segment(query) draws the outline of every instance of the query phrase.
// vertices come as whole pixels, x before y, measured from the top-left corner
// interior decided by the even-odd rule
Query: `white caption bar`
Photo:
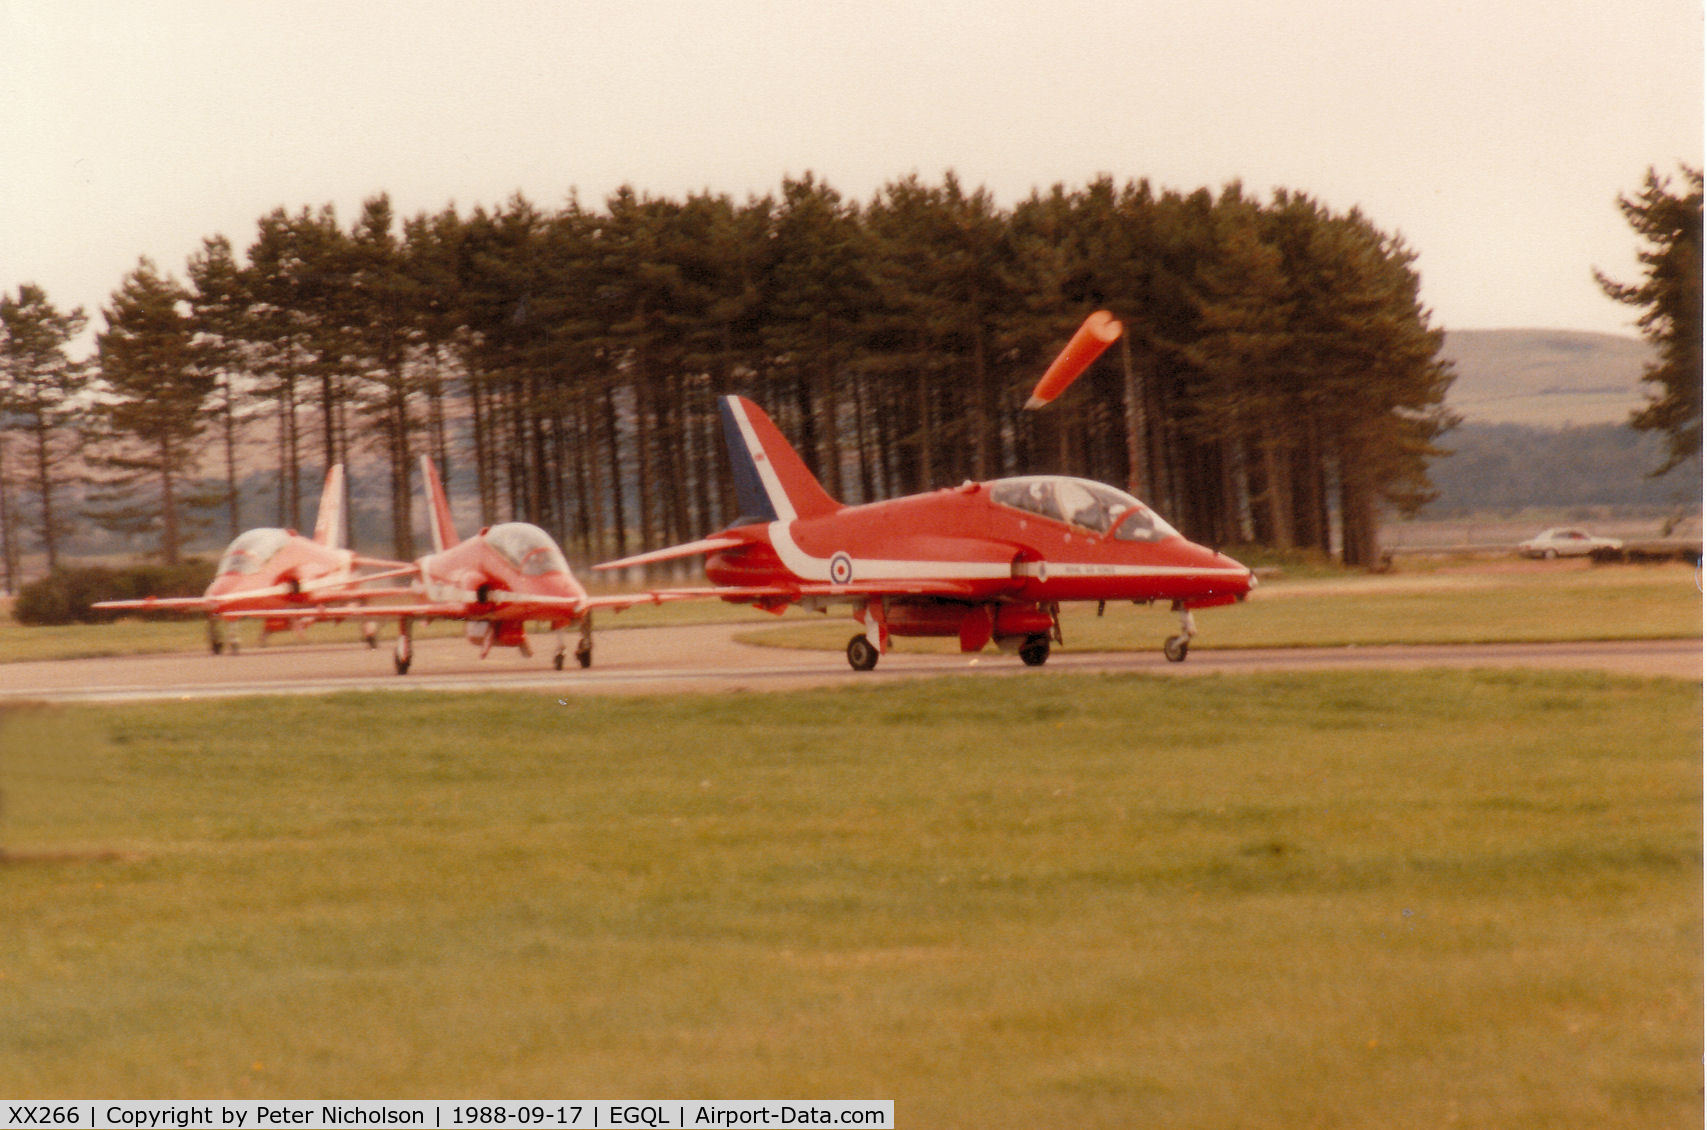
[[[855,1127],[893,1130],[894,1100],[767,1100],[733,1101],[636,1100],[446,1101],[191,1101],[62,1100],[41,1102],[7,1101],[0,1122],[0,1130],[31,1128],[38,1130],[184,1130],[207,1127],[246,1130],[261,1128],[422,1127],[434,1130],[544,1128],[624,1128]]]

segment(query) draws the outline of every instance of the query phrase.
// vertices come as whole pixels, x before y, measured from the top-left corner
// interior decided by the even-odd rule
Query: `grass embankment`
[[[1199,633],[1193,648],[1275,647],[1694,638],[1702,635],[1702,598],[1694,568],[1680,565],[1595,567],[1570,562],[1533,569],[1482,568],[1379,576],[1349,575],[1266,582],[1243,604],[1197,613]],[[1177,631],[1177,619],[1162,603],[1147,609],[1111,604],[1101,618],[1092,604],[1062,605],[1063,651],[1141,651],[1159,648],[1161,640]],[[782,647],[841,649],[851,635],[850,620],[835,615],[768,629],[759,627],[741,636],[744,642]],[[956,640],[895,640],[900,651],[956,651]]]
[[[954,680],[785,695],[611,699],[484,695],[15,710],[7,717],[0,887],[0,1093],[10,1096],[892,1097],[906,1126],[1656,1126],[1698,1121],[1702,1078],[1700,686],[1584,675],[1427,672],[1186,680],[1041,676],[1034,680]]]

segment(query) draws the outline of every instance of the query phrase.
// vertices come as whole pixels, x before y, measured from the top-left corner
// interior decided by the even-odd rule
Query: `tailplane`
[[[315,543],[334,548],[343,548],[347,534],[344,500],[345,496],[344,471],[342,463],[335,463],[328,470],[318,508],[312,539]]]
[[[461,540],[456,533],[448,501],[435,464],[428,455],[423,454],[420,459],[423,478],[427,492],[427,510],[431,538],[435,553],[443,553],[449,548],[458,544]]]
[[[737,524],[765,521],[789,521],[819,517],[838,511],[842,505],[830,497],[768,416],[754,402],[738,396],[724,396],[719,403],[741,514]]]

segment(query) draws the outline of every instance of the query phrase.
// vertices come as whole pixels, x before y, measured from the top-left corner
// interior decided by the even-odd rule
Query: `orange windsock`
[[[1099,310],[1087,317],[1066,346],[1045,372],[1025,406],[1029,409],[1037,409],[1055,399],[1111,344],[1118,339],[1123,329],[1122,324],[1106,310]]]

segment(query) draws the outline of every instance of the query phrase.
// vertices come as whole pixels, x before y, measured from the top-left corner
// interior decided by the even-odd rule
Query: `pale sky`
[[[1652,164],[1665,173],[1703,162],[1702,0],[1173,0],[958,0],[597,0],[291,0],[0,0],[0,290],[35,281],[63,308],[81,304],[93,319],[141,255],[178,276],[205,236],[224,234],[242,252],[264,212],[332,203],[347,226],[365,197],[386,190],[401,214],[499,204],[516,190],[550,210],[575,190],[594,207],[621,184],[674,198],[705,188],[743,200],[808,171],[862,202],[886,182],[914,172],[934,184],[949,168],[1009,206],[1036,188],[1083,186],[1100,173],[1186,190],[1242,179],[1248,190],[1301,189],[1337,209],[1356,207],[1413,246],[1435,324],[1450,329],[1541,326],[1633,334],[1632,312],[1600,294],[1592,269],[1635,282],[1637,241],[1615,206]]]

